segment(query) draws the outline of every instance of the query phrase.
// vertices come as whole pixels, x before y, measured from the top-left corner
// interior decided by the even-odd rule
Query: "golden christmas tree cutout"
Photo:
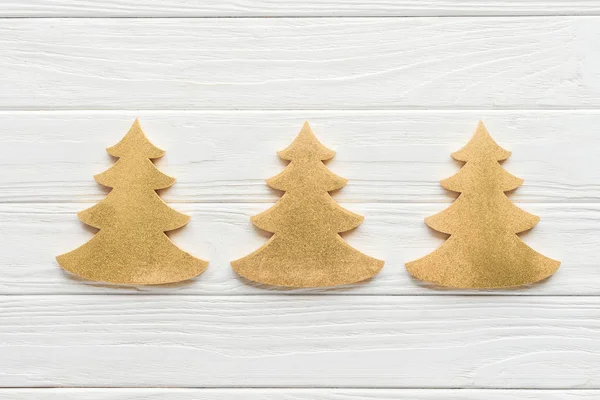
[[[112,189],[106,198],[94,206],[78,213],[79,219],[87,225],[100,229],[92,239],[77,249],[57,257],[60,267],[72,273],[90,280],[123,284],[163,284],[187,280],[203,272],[209,264],[179,249],[164,232],[177,229],[187,224],[189,217],[173,210],[157,195],[156,190],[169,188],[176,180],[160,172],[151,160],[164,156],[164,151],[151,144],[144,134],[137,119],[120,143],[107,149],[107,153],[119,159],[112,167],[94,177],[97,182]]]
[[[286,192],[273,207],[262,213],[251,218],[254,225],[261,229],[275,234],[262,247],[244,258],[231,262],[233,269],[240,275],[252,281],[278,286],[295,287],[323,287],[355,283],[373,277],[383,266],[384,262],[365,255],[350,246],[338,234],[353,229],[362,223],[363,217],[344,209],[333,200],[328,192],[340,189],[347,184],[347,180],[332,173],[322,162],[332,158],[336,154],[321,144],[306,121],[300,133],[289,147],[278,153],[279,157],[290,162],[281,173],[267,181],[268,186]]]
[[[436,251],[420,259],[406,264],[407,270],[416,278],[448,287],[463,288],[503,288],[533,283],[551,276],[559,267],[560,263],[536,252],[521,240],[516,234],[529,230],[538,223],[539,218],[522,210],[509,201],[504,193],[518,188],[524,181],[505,171],[499,162],[507,159],[512,154],[497,145],[481,121],[474,136],[464,148],[452,154],[454,159],[466,163],[457,174],[441,182],[444,188],[461,194],[449,208],[425,220],[428,226],[437,231],[451,235]]]

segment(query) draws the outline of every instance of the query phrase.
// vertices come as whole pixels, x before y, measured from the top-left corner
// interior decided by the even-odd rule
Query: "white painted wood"
[[[0,109],[270,109],[479,108],[600,107],[600,53],[596,50],[600,39],[600,17],[540,17],[534,18],[474,17],[470,18],[400,18],[150,19],[5,19],[0,26]]]
[[[259,1],[114,0],[99,3],[76,0],[0,1],[0,217],[0,388],[0,399],[180,400],[193,399],[458,400],[589,400],[598,398],[600,383],[600,270],[598,262],[600,215],[600,169],[598,165],[600,114],[600,0],[493,0]],[[538,251],[564,261],[561,270],[545,283],[507,291],[448,291],[411,280],[402,265],[435,249],[444,239],[425,227],[423,218],[443,209],[454,199],[437,182],[459,170],[448,154],[464,145],[481,117],[499,143],[514,153],[504,167],[527,182],[510,197],[524,209],[542,216],[541,223],[523,239]],[[112,165],[103,148],[115,144],[138,114],[151,140],[168,151],[158,167],[179,179],[175,187],[162,194],[172,206],[193,216],[189,226],[171,235],[179,246],[212,262],[206,273],[191,282],[161,287],[119,287],[79,280],[58,268],[53,256],[82,244],[93,235],[74,215],[106,195],[91,177]],[[371,282],[336,289],[289,291],[243,282],[227,263],[261,246],[267,236],[251,227],[249,217],[269,207],[280,196],[263,183],[284,167],[274,154],[290,142],[306,118],[324,143],[339,153],[328,167],[351,182],[334,197],[346,207],[366,216],[364,224],[344,238],[355,247],[388,263]],[[372,18],[368,16],[432,16],[428,18]],[[310,17],[306,18],[194,18],[221,17]],[[556,15],[533,18],[508,15]],[[37,19],[26,17],[93,17]]]
[[[180,247],[210,262],[208,269],[197,279],[180,284],[162,286],[122,287],[81,280],[61,270],[53,257],[76,248],[91,238],[93,233],[77,220],[76,212],[88,206],[83,204],[0,204],[0,226],[3,230],[3,266],[0,270],[0,294],[88,294],[92,293],[125,294],[149,293],[160,294],[229,295],[260,295],[288,292],[280,288],[257,286],[238,277],[230,267],[229,262],[250,253],[266,242],[268,234],[254,228],[249,220],[250,216],[265,210],[272,204],[170,204],[179,211],[189,214],[192,218],[187,227],[173,233],[171,237]],[[476,294],[557,295],[600,295],[600,270],[598,263],[600,204],[523,204],[524,209],[541,217],[541,222],[522,238],[533,248],[549,257],[563,261],[561,269],[549,280],[532,286],[503,291],[476,291],[464,292],[433,287],[412,279],[405,269],[404,263],[421,257],[436,249],[443,241],[443,237],[426,227],[422,219],[446,208],[441,204],[342,204],[347,208],[365,216],[365,223],[343,237],[354,247],[372,256],[387,261],[383,269],[372,281],[340,288],[290,291],[296,293],[322,293],[352,295],[427,295],[467,293]]]
[[[97,2],[91,2],[80,0],[3,0],[0,4],[0,16],[9,17],[202,17],[255,17],[278,16],[329,16],[333,17],[352,16],[434,16],[465,15],[585,15],[600,13],[600,3],[596,0],[542,0],[538,1],[516,0],[378,0],[369,2],[362,0],[323,1],[311,0],[289,0],[285,1],[269,0],[211,0],[203,1],[181,0],[121,0]]]
[[[600,299],[596,297],[497,297],[291,296],[201,297],[193,296],[3,296],[0,300],[0,386],[139,387],[329,387],[508,388],[599,389],[600,383]]]
[[[349,179],[348,185],[333,196],[340,202],[451,202],[455,197],[440,186],[439,181],[456,173],[461,166],[449,156],[469,141],[479,119],[483,119],[497,142],[514,153],[504,165],[507,170],[525,180],[525,184],[510,195],[514,202],[600,202],[600,168],[597,163],[600,145],[600,111],[374,111],[176,112],[154,111],[126,112],[82,112],[0,112],[0,148],[4,149],[0,162],[0,202],[98,202],[107,192],[93,180],[93,175],[108,169],[114,163],[103,149],[118,142],[126,132],[135,117],[139,116],[146,133],[155,144],[167,150],[166,156],[156,163],[162,171],[176,177],[178,183],[161,194],[168,202],[274,202],[281,195],[266,185],[265,180],[281,171],[285,165],[275,153],[289,145],[307,118],[322,142],[338,153],[328,165],[331,170]]]
[[[454,390],[442,389],[434,390],[388,389],[170,389],[64,389],[0,389],[0,398],[7,400],[129,400],[196,400],[200,399],[223,400],[345,400],[467,400],[597,400],[600,395],[600,391],[594,390],[487,390],[470,389]]]

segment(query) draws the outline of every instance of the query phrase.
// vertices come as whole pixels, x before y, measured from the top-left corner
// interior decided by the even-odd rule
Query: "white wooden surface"
[[[7,400],[29,400],[33,399],[56,400],[79,400],[83,398],[87,400],[181,400],[198,399],[227,400],[234,399],[257,400],[377,400],[485,400],[596,400],[600,392],[596,390],[568,390],[544,391],[530,390],[525,391],[513,390],[476,390],[469,389],[455,390],[373,389],[368,390],[362,389],[108,389],[0,389],[0,395]]]
[[[587,108],[600,106],[600,53],[592,51],[600,40],[600,16],[586,17],[526,17],[416,18],[319,18],[95,19],[5,19],[0,26],[3,52],[0,61],[0,109],[286,109],[315,109],[474,108]]]
[[[229,0],[196,2],[183,0],[45,1],[0,1],[0,399],[148,400],[235,399],[582,400],[600,397],[600,163],[600,0],[320,1]],[[499,143],[514,153],[503,166],[526,183],[509,197],[522,208],[541,217],[541,223],[522,238],[537,250],[564,263],[556,275],[541,284],[505,291],[450,291],[418,282],[408,276],[402,264],[434,250],[444,239],[424,226],[423,218],[445,208],[455,198],[437,183],[459,170],[449,154],[464,145],[481,118]],[[365,222],[344,239],[366,253],[387,260],[381,274],[364,284],[325,290],[284,290],[252,284],[237,277],[227,263],[259,247],[268,237],[251,226],[248,217],[268,208],[280,196],[263,182],[284,168],[274,153],[287,146],[307,118],[321,140],[338,154],[327,166],[350,182],[333,197],[347,208],[365,215]],[[83,243],[93,235],[74,215],[107,194],[91,177],[113,163],[103,149],[119,140],[137,115],[154,143],[168,151],[158,168],[179,179],[174,187],[160,194],[175,208],[192,216],[189,226],[170,235],[181,247],[212,262],[206,272],[193,281],[161,287],[120,287],[80,280],[60,270],[53,257]]]
[[[414,203],[451,202],[456,197],[440,188],[439,180],[457,173],[460,165],[452,160],[450,154],[460,148],[470,139],[479,119],[483,119],[497,141],[512,151],[514,155],[503,165],[512,173],[524,179],[526,183],[510,196],[515,202],[575,203],[600,201],[600,168],[594,168],[600,149],[600,110],[520,111],[413,111],[303,111],[122,111],[0,112],[0,148],[8,149],[0,160],[0,176],[2,180],[1,202],[97,202],[107,194],[91,177],[107,169],[112,163],[104,148],[119,141],[135,117],[139,116],[148,136],[168,153],[156,164],[165,172],[177,178],[177,184],[162,193],[168,202],[275,202],[280,195],[265,184],[265,179],[278,173],[285,166],[275,153],[286,147],[297,133],[304,120],[308,120],[322,142],[338,152],[328,167],[351,181],[334,196],[342,202]]]
[[[443,242],[442,236],[430,230],[423,222],[423,218],[442,210],[446,204],[394,204],[380,203],[342,204],[346,207],[365,216],[365,222],[354,231],[343,236],[348,242],[372,256],[386,260],[386,265],[380,273],[368,283],[332,289],[290,290],[258,286],[237,276],[229,266],[229,261],[251,253],[265,242],[266,236],[252,226],[249,217],[269,208],[269,204],[172,204],[180,211],[191,215],[192,219],[188,226],[171,235],[172,239],[183,248],[211,263],[206,272],[194,281],[176,285],[117,288],[98,283],[80,280],[62,271],[54,260],[54,256],[66,252],[90,239],[93,233],[76,220],[75,213],[87,205],[81,204],[19,204],[0,205],[0,226],[13,226],[13,233],[5,237],[5,246],[12,249],[5,257],[6,263],[0,288],[0,294],[84,294],[95,293],[118,294],[130,293],[217,295],[258,295],[276,292],[341,294],[346,295],[454,295],[457,291],[433,288],[412,278],[405,270],[404,263],[426,255]],[[563,203],[559,204],[528,203],[523,205],[526,210],[543,217],[539,225],[523,237],[532,247],[546,255],[563,261],[561,269],[545,283],[506,291],[494,291],[489,294],[528,295],[600,295],[600,272],[595,251],[600,241],[596,231],[600,223],[600,205]],[[37,244],[32,247],[32,237]]]
[[[101,2],[92,2],[81,0],[4,0],[0,5],[0,15],[10,17],[180,17],[268,17],[327,16],[332,17],[355,16],[445,16],[484,15],[596,15],[600,13],[600,5],[597,0],[420,0],[377,0],[373,1],[355,0],[208,0],[201,1],[187,0],[116,0]]]
[[[600,300],[594,297],[414,296],[176,296],[6,296],[0,299],[2,310],[2,366],[0,380],[2,386],[42,386],[140,387],[153,386],[176,387],[357,387],[437,388],[452,387],[475,388],[598,388],[600,381]]]

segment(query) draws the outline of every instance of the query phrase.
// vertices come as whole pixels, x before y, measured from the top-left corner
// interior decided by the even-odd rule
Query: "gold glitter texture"
[[[517,189],[524,181],[505,171],[498,162],[506,159],[512,154],[497,145],[481,121],[473,137],[463,149],[452,154],[454,159],[466,163],[457,174],[441,182],[444,188],[461,194],[449,208],[425,220],[428,226],[437,231],[452,235],[436,251],[418,260],[406,264],[407,270],[418,279],[454,288],[503,288],[532,283],[551,276],[559,267],[560,262],[548,258],[536,252],[522,241],[516,234],[529,230],[538,223],[539,218],[520,209],[509,201],[504,192]]]
[[[339,189],[346,185],[347,180],[330,172],[322,161],[331,159],[336,154],[322,145],[314,135],[309,125],[305,123],[300,133],[288,148],[278,153],[279,157],[290,162],[281,173],[266,181],[270,187],[286,192],[272,208],[250,219],[259,229],[275,233],[266,244],[248,256],[232,262],[233,269],[240,275],[250,280],[271,285],[291,287],[321,287],[348,284],[366,280],[379,272],[384,263],[361,253],[347,244],[338,233],[353,229],[362,223],[363,217],[345,210],[332,199],[328,192]]]
[[[159,171],[150,160],[162,157],[164,152],[149,142],[136,119],[129,131],[118,144],[107,149],[109,154],[120,159],[109,169],[94,177],[97,182],[113,189],[102,202],[77,214],[81,221],[100,230],[91,240],[75,250],[57,257],[60,267],[85,279],[122,284],[165,284],[189,279],[203,272],[209,264],[179,249],[164,232],[180,228],[189,221],[189,217],[177,212],[164,203],[155,190],[170,187],[176,180]]]

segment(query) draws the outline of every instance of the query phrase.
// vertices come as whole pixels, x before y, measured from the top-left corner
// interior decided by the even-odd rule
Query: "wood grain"
[[[10,0],[0,3],[0,16],[7,17],[188,17],[226,17],[321,16],[341,17],[348,16],[435,16],[490,15],[587,15],[600,13],[600,4],[593,0],[546,0],[533,2],[525,0],[426,0],[379,0],[368,2],[361,0],[324,1],[310,0],[289,0],[285,1],[269,0],[210,0],[199,2],[188,0],[118,0],[107,2],[91,3],[81,0],[29,0],[25,2],[16,0]]]
[[[0,300],[0,326],[2,361],[0,365],[0,386],[85,387],[332,387],[457,388],[598,389],[600,385],[600,300],[596,297],[526,298],[504,297],[438,297],[276,296],[242,297],[148,296],[84,296],[3,296]]]
[[[5,204],[0,206],[0,225],[3,230],[3,266],[0,270],[0,294],[87,294],[92,293],[125,294],[149,293],[160,294],[227,295],[261,295],[277,293],[322,293],[352,295],[425,295],[469,293],[474,294],[552,295],[600,295],[600,269],[597,262],[598,230],[600,223],[600,204],[525,204],[524,209],[541,217],[541,222],[522,238],[535,249],[545,255],[563,261],[561,269],[549,280],[533,286],[503,291],[482,291],[462,292],[433,287],[412,279],[405,269],[404,263],[426,255],[442,243],[444,238],[426,227],[422,219],[446,208],[440,204],[341,204],[347,208],[365,216],[365,222],[354,231],[343,236],[349,243],[366,254],[386,261],[384,268],[373,280],[362,284],[326,290],[286,290],[253,284],[238,277],[230,267],[229,262],[252,252],[267,241],[267,234],[252,227],[249,218],[271,206],[266,204],[174,204],[175,209],[193,217],[187,227],[173,233],[171,237],[179,246],[197,256],[210,261],[208,269],[197,279],[177,285],[136,287],[121,287],[80,280],[60,269],[53,257],[81,245],[92,237],[92,232],[79,222],[75,214],[86,206],[81,204]]]
[[[342,400],[593,400],[600,395],[600,269],[598,265],[600,214],[600,134],[600,2],[596,0],[393,0],[304,0],[205,0],[116,0],[97,2],[77,0],[8,0],[0,3],[0,238],[0,399],[179,400],[189,399]],[[526,183],[509,197],[522,208],[542,217],[540,224],[522,238],[538,251],[564,262],[559,272],[545,283],[507,291],[449,291],[415,281],[405,272],[404,263],[433,251],[444,239],[424,226],[423,218],[443,209],[455,198],[441,189],[438,182],[459,170],[449,155],[468,140],[479,119],[483,119],[496,140],[514,154],[503,166]],[[284,290],[252,284],[237,277],[227,263],[263,245],[268,236],[250,226],[249,217],[268,208],[280,196],[263,182],[284,167],[274,153],[287,145],[307,118],[322,141],[338,153],[328,168],[351,181],[335,197],[343,206],[366,217],[364,224],[344,238],[359,250],[388,262],[378,277],[363,284],[327,290]],[[168,151],[158,168],[178,179],[176,186],[160,194],[176,209],[193,216],[189,226],[170,235],[183,248],[212,262],[205,274],[190,282],[160,287],[112,286],[80,280],[60,270],[53,257],[87,241],[93,234],[74,215],[107,194],[91,178],[113,164],[103,149],[119,140],[137,115],[154,143]]]
[[[89,389],[0,389],[0,397],[6,400],[79,400],[83,399],[88,400],[195,400],[200,399],[223,400],[291,400],[395,400],[399,399],[408,400],[569,400],[596,400],[600,394],[598,390],[529,390],[525,391],[509,390],[480,390],[474,389],[452,390],[443,389],[435,390],[387,389],[232,389]]]
[[[138,115],[150,139],[158,146],[167,150],[165,157],[156,163],[161,170],[177,179],[177,183],[161,195],[168,202],[275,202],[281,194],[266,186],[265,180],[279,173],[285,165],[275,153],[289,145],[307,119],[322,142],[338,153],[328,165],[332,171],[349,179],[349,184],[333,196],[340,202],[374,202],[405,203],[452,202],[455,197],[440,186],[439,181],[456,173],[461,166],[449,156],[469,141],[479,119],[483,119],[496,141],[514,153],[504,166],[508,171],[525,180],[525,184],[510,195],[514,202],[572,203],[600,202],[600,168],[596,168],[600,141],[600,111],[304,111],[226,111],[168,112],[164,111],[108,112],[77,111],[43,112],[0,112],[0,147],[4,150],[0,162],[0,202],[98,202],[107,192],[93,180],[93,175],[104,171],[114,164],[104,149],[118,142]]]
[[[600,106],[600,55],[595,49],[600,39],[600,17],[545,17],[527,18],[499,17],[466,18],[288,18],[262,19],[5,19],[0,27],[0,109],[299,109],[496,108],[596,108]]]

